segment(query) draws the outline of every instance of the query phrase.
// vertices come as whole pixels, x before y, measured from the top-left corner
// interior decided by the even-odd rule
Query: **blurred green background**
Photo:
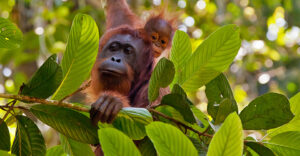
[[[178,15],[178,29],[187,32],[191,38],[194,49],[210,34],[222,25],[229,24],[237,24],[241,29],[241,33],[242,45],[235,60],[226,73],[225,73],[229,80],[240,108],[240,110],[254,98],[267,92],[278,92],[290,97],[299,92],[300,84],[300,0],[171,0],[167,1],[159,0],[127,0],[133,10],[144,19],[152,12],[161,8],[166,8],[168,12]],[[92,16],[98,25],[101,35],[105,28],[105,15],[102,7],[101,0],[0,0],[0,16],[9,19],[18,25],[24,34],[23,43],[19,49],[10,50],[0,49],[0,93],[17,93],[19,88],[22,83],[27,81],[42,63],[53,53],[57,53],[61,58],[65,49],[68,36],[72,20],[76,14],[80,12],[88,14]],[[205,111],[207,103],[203,87],[198,92],[190,94],[191,99],[196,103],[201,110]],[[44,131],[44,135],[48,146],[50,146],[57,143],[57,137],[50,128],[44,125],[40,124],[40,128]],[[0,99],[0,104],[5,104],[4,99]],[[0,111],[1,117],[4,113]]]

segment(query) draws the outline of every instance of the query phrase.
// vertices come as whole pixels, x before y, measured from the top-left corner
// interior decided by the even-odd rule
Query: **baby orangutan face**
[[[155,58],[159,57],[161,54],[170,44],[172,36],[172,32],[173,32],[171,25],[165,20],[160,18],[152,18],[147,22],[145,26],[145,30],[151,37],[153,48]]]

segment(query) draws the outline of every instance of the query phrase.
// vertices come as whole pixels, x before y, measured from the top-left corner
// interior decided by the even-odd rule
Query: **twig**
[[[89,112],[89,108],[86,108],[75,105],[71,103],[65,102],[56,101],[52,100],[41,99],[27,96],[22,95],[18,95],[6,94],[0,93],[0,97],[3,98],[12,99],[16,100],[25,101],[33,103],[37,103],[49,105],[55,105],[64,107],[76,110],[85,112]]]
[[[13,108],[21,109],[26,110],[30,110],[28,108],[21,106],[13,106]],[[8,108],[12,106],[0,106],[1,109],[8,107]],[[6,109],[5,111],[7,111]]]
[[[172,118],[160,112],[150,108],[148,108],[149,111],[161,116],[164,118],[165,118],[171,121],[175,122],[175,123],[180,125],[187,129],[188,129],[198,134],[199,135],[210,137],[212,137],[214,136],[203,132],[198,132],[200,131],[196,130],[193,128],[183,123],[182,122]]]
[[[9,106],[9,108],[3,117],[0,121],[0,125],[3,123],[1,122],[5,122],[4,121],[10,112],[12,109],[13,111],[14,104],[18,101],[16,100],[12,100],[14,101],[10,102],[4,106],[8,106],[11,102],[12,104],[13,105]]]
[[[85,85],[81,87],[77,90],[71,94],[66,96],[62,99],[59,101],[62,102],[66,99],[72,96],[77,93],[82,91],[89,87],[91,84],[91,80],[89,80],[88,83],[85,84]]]

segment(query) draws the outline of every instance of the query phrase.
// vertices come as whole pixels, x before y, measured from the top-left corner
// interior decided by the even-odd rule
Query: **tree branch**
[[[77,90],[71,94],[66,96],[62,99],[59,101],[61,102],[70,97],[77,93],[82,91],[89,87],[91,84],[91,80],[89,81],[84,85]]]
[[[5,122],[4,121],[10,112],[12,109],[13,111],[14,104],[18,101],[14,100],[13,101],[8,103],[8,104],[7,104],[4,106],[9,107],[7,111],[3,117],[0,121],[0,125],[3,123],[1,122]],[[10,107],[9,105],[11,102],[12,104]]]
[[[21,101],[25,101],[33,103],[38,103],[42,104],[51,105],[61,106],[67,108],[73,109],[78,111],[89,112],[89,108],[86,108],[75,105],[71,103],[60,101],[49,100],[36,98],[22,95],[18,95],[6,94],[0,93],[0,98],[12,99]],[[174,122],[179,125],[183,126],[183,127],[192,131],[196,133],[201,136],[213,137],[214,136],[206,133],[207,129],[203,132],[201,132],[185,124],[178,120],[177,120],[151,108],[147,108],[147,110],[160,116]],[[26,108],[19,106],[8,106],[4,105],[6,106],[0,106],[0,107],[4,108],[5,107],[13,108],[26,109]]]
[[[22,95],[18,95],[6,94],[0,93],[0,98],[12,99],[21,101],[25,101],[33,103],[37,103],[49,105],[53,105],[60,106],[76,110],[85,112],[89,112],[89,108],[86,108],[75,105],[71,103],[65,102],[56,101],[52,100],[41,99],[27,96]]]
[[[210,137],[211,137],[212,139],[213,135],[208,134],[205,132],[201,132],[197,130],[196,130],[193,128],[183,123],[182,122],[175,119],[164,114],[160,112],[155,110],[156,109],[148,108],[149,111],[154,113],[160,116],[162,116],[162,117],[174,122],[177,124],[178,124],[184,127],[185,128],[190,130],[198,134],[199,135]]]

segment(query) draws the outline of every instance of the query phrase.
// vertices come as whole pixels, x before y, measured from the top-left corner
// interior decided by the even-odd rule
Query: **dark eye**
[[[159,37],[158,33],[154,32],[152,32],[151,35],[152,41],[157,41]]]
[[[161,40],[161,43],[163,44],[167,43],[163,40]]]
[[[126,54],[130,54],[134,52],[132,51],[134,51],[132,47],[128,46],[124,48],[124,53]]]
[[[120,46],[120,44],[116,42],[115,42],[111,44],[109,48],[111,51],[115,51],[119,50]]]

